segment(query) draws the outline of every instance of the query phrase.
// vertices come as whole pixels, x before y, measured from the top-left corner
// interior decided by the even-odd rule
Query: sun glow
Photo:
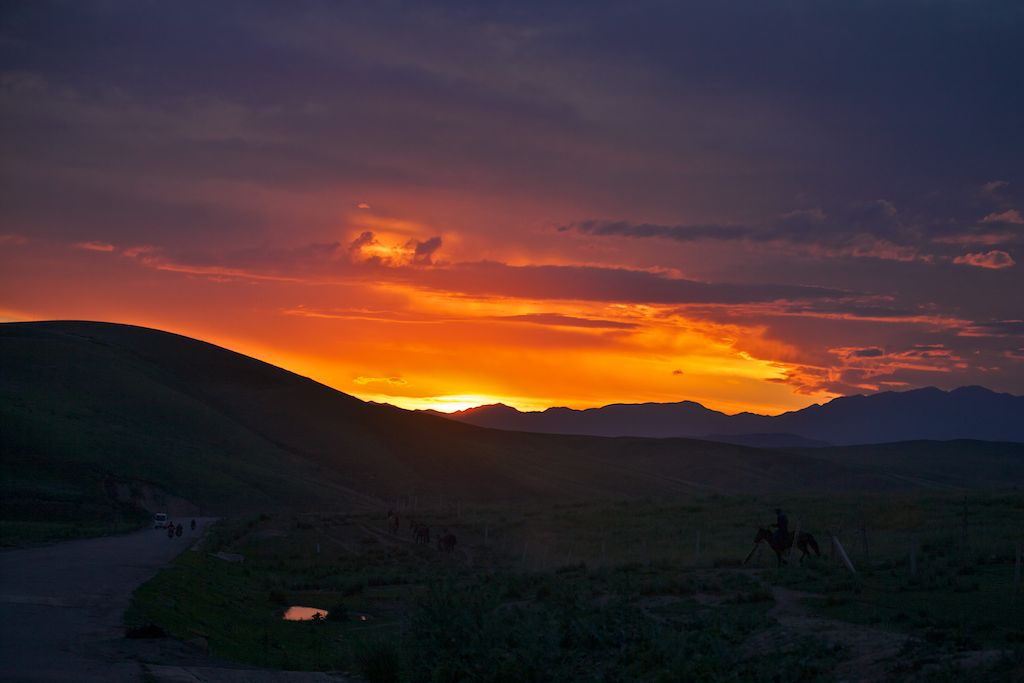
[[[514,397],[485,394],[463,394],[419,397],[376,394],[357,394],[359,399],[381,403],[386,403],[410,410],[432,410],[445,413],[451,413],[479,406],[501,403],[515,408],[521,411],[537,411],[550,407],[535,400]]]

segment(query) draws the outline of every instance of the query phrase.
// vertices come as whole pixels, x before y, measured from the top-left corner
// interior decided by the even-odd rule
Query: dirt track
[[[73,541],[43,547],[0,552],[0,681],[138,681],[142,670],[136,661],[128,661],[109,647],[112,641],[123,641],[122,615],[133,591],[165,564],[197,540],[209,519],[197,519],[199,526],[195,532],[186,529],[182,537],[169,540],[163,530],[148,529],[128,535]]]

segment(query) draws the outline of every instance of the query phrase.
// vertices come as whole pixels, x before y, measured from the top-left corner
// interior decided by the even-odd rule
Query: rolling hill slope
[[[116,490],[140,490],[187,499],[211,514],[276,508],[315,509],[378,505],[399,495],[495,502],[707,493],[906,488],[907,480],[859,464],[852,468],[839,459],[685,439],[604,438],[503,432],[362,401],[266,363],[194,339],[143,328],[104,323],[48,322],[0,324],[0,450],[2,454],[1,519],[75,519],[111,509]],[[1007,457],[1019,482],[1024,479],[1019,449]],[[967,484],[1006,484],[977,478]]]

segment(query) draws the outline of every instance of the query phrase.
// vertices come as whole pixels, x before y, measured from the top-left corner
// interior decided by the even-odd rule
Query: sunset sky
[[[844,394],[973,384],[1024,394],[1024,2],[972,2],[513,2],[509,3],[227,2],[4,2],[0,7],[0,320],[88,319],[140,324],[194,336],[264,359],[364,399],[447,410],[500,401],[524,409],[690,399],[719,410],[778,413]]]

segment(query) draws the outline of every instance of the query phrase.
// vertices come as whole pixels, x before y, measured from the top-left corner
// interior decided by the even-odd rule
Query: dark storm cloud
[[[411,272],[398,272],[393,277],[414,279],[418,285],[450,292],[457,292],[481,296],[519,297],[532,299],[600,301],[655,304],[732,304],[813,299],[842,298],[852,293],[827,288],[795,285],[707,283],[638,270],[584,266],[518,266],[495,262],[461,263],[451,267]]]
[[[412,240],[406,244],[406,248],[413,250],[412,263],[419,265],[430,265],[433,261],[433,256],[442,245],[442,238],[438,236],[434,236],[424,241]]]
[[[536,314],[526,314],[511,316],[502,316],[493,319],[509,322],[517,322],[560,327],[573,327],[599,329],[609,329],[622,330],[635,329],[637,325],[626,322],[568,316],[555,313],[538,313]]]
[[[855,329],[887,330],[857,340],[829,342],[833,348],[886,349],[885,357],[849,356],[872,368],[846,368],[844,377],[808,379],[808,386],[851,387],[873,374],[891,382],[933,382],[937,368],[905,367],[931,324],[958,363],[989,367],[1019,361],[1017,333],[1024,241],[1024,91],[1022,87],[1024,4],[1014,0],[959,2],[664,2],[369,3],[361,2],[110,2],[96,3],[31,1],[2,3],[0,14],[0,235],[74,245],[105,245],[155,267],[243,277],[373,277],[470,295],[716,306],[712,320],[764,303],[749,319],[796,346]],[[417,268],[389,268],[380,255],[356,264],[351,255],[372,244],[371,224],[343,225],[337,209],[316,192],[346,206],[365,199],[376,208],[408,192],[450,203],[432,225],[400,234]],[[531,254],[543,240],[546,262],[604,260],[587,266],[439,263],[440,233],[448,250],[469,243],[483,247],[461,260]],[[533,209],[534,223],[563,226],[562,241],[508,229],[518,215],[491,226],[484,215],[492,198]],[[471,212],[472,241],[446,225]],[[891,347],[883,337],[896,327],[906,331]],[[421,224],[412,199],[403,218]],[[314,220],[304,210],[328,202]]]
[[[1018,37],[1024,7],[1011,1],[979,3],[789,3],[783,8],[758,3],[545,3],[490,4],[240,3],[5,3],[0,55],[6,75],[32,76],[45,117],[4,107],[16,155],[26,162],[96,163],[128,173],[159,164],[162,174],[245,179],[272,185],[377,179],[393,183],[503,187],[507,191],[592,193],[697,210],[709,219],[674,235],[719,234],[769,223],[762,211],[786,212],[798,203],[837,206],[856,197],[888,197],[900,206],[929,202],[955,188],[1004,182],[994,191],[1020,193],[1023,138],[1018,115],[1024,102],[1015,66],[1024,60]]]

